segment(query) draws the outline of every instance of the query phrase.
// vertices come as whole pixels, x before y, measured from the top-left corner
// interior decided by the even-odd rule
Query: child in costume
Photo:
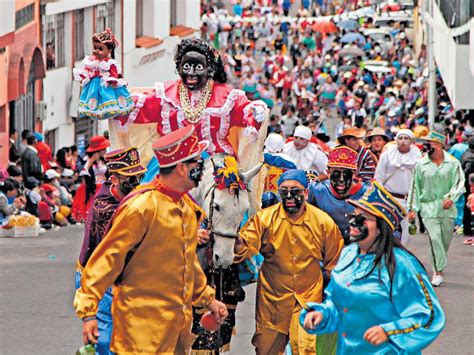
[[[100,119],[105,119],[112,118],[129,114],[135,107],[133,100],[127,88],[127,84],[122,77],[120,66],[115,59],[115,48],[119,46],[119,43],[109,28],[104,31],[93,35],[93,54],[84,58],[83,63],[84,69],[73,68],[74,79],[80,82],[83,88],[81,93],[78,111],[80,117],[86,117]]]

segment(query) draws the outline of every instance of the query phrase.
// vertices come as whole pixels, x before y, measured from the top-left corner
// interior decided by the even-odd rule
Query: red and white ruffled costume
[[[230,129],[234,127],[244,128],[244,135],[252,137],[256,140],[259,136],[259,128],[266,117],[267,105],[262,101],[250,101],[242,90],[235,89],[228,85],[215,82],[209,102],[201,115],[201,120],[194,124],[199,138],[210,141],[208,153],[225,153],[235,156],[237,155],[231,144]],[[170,81],[163,83],[155,83],[154,89],[147,92],[133,94],[135,103],[135,110],[129,115],[128,120],[124,117],[121,118],[122,123],[138,125],[143,124],[157,123],[156,132],[161,136],[182,127],[192,124],[185,118],[179,97],[179,81]],[[190,102],[196,106],[199,101],[199,94],[190,93]]]
[[[94,77],[101,77],[101,85],[107,87],[112,83],[114,87],[120,87],[126,85],[126,81],[121,76],[121,69],[117,61],[111,58],[99,59],[92,55],[93,56],[87,56],[82,60],[83,68],[74,68],[73,71],[74,79],[80,82],[82,86],[86,86]]]

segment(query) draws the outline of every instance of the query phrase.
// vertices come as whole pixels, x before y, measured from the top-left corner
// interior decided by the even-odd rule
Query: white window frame
[[[138,38],[144,36],[143,14],[144,6],[144,0],[136,0],[136,38]]]
[[[96,15],[95,32],[98,33],[103,31],[107,28],[110,28],[114,33],[114,19],[115,15],[114,2],[102,4],[96,6]]]
[[[46,46],[48,43],[52,43],[54,50],[55,58],[54,65],[51,69],[59,68],[65,66],[65,43],[64,22],[65,16],[63,12],[59,14],[46,16],[44,18],[45,25],[44,26],[44,41],[43,39],[45,54],[46,52]]]
[[[80,9],[75,11],[74,17],[75,35],[75,60],[79,60],[83,58],[85,54],[85,50],[84,45],[85,47],[84,20],[84,9]]]

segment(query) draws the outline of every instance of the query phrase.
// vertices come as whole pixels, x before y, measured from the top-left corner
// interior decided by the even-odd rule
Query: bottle
[[[410,235],[415,235],[417,232],[417,227],[415,223],[410,223],[408,230]]]
[[[91,355],[96,354],[95,347],[93,344],[89,344],[82,346],[76,353],[76,355]]]

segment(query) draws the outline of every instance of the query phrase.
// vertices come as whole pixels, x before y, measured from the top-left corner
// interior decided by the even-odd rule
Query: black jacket
[[[9,155],[9,161],[13,163],[18,164],[20,160],[21,157],[15,143],[11,141],[10,140]]]
[[[42,166],[41,161],[37,153],[28,147],[24,152],[22,156],[22,170],[24,182],[30,176],[34,177],[39,180],[43,180]]]

